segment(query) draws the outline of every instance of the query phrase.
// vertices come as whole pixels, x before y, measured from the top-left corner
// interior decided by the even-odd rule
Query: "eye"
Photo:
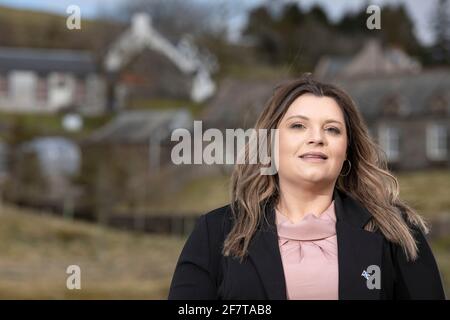
[[[337,128],[333,127],[330,127],[326,129],[326,130],[331,132],[335,134],[339,134],[340,132],[341,131]]]
[[[291,125],[290,128],[303,128],[304,127],[303,124],[299,123],[295,123]]]

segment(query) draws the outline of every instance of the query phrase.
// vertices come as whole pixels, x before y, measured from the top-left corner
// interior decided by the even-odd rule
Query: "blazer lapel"
[[[272,205],[267,205],[264,209],[267,219],[268,220],[263,222],[258,230],[255,234],[254,238],[249,246],[248,253],[253,262],[256,269],[259,274],[269,300],[285,300],[287,299],[285,278],[278,241],[278,236],[275,223],[275,212]]]
[[[368,289],[366,278],[361,275],[369,266],[374,265],[381,267],[383,237],[379,234],[363,230],[364,226],[371,218],[370,212],[351,197],[335,188],[333,195],[335,202],[337,243],[338,243],[339,293],[339,299],[380,299],[380,289]],[[264,209],[266,220],[262,222],[249,246],[248,253],[260,277],[269,299],[274,300],[287,300],[285,278],[279,246],[277,229],[275,222],[275,211],[272,204],[268,204]]]
[[[339,300],[356,299],[380,299],[380,289],[369,289],[366,278],[362,274],[369,266],[374,265],[381,268],[383,239],[381,235],[376,233],[370,232],[363,229],[366,223],[370,220],[371,216],[370,212],[355,200],[348,196],[335,190],[333,196],[335,201],[336,223],[336,230],[338,246],[339,287]]]

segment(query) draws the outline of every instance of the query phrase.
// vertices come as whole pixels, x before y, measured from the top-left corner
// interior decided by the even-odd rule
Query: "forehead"
[[[342,111],[340,107],[334,99],[330,97],[319,97],[309,93],[307,93],[298,97],[292,102],[287,111],[284,117],[285,118],[296,115],[302,115],[307,117],[312,120],[317,119],[317,120],[324,119],[333,119],[343,121],[344,117]]]

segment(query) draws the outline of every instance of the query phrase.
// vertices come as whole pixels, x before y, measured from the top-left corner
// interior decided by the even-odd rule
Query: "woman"
[[[388,171],[386,161],[377,145],[372,141],[362,117],[351,98],[337,87],[315,81],[308,76],[277,87],[256,123],[255,129],[278,129],[279,141],[274,157],[278,155],[278,172],[273,175],[261,175],[261,164],[236,164],[232,177],[232,204],[212,211],[200,217],[179,258],[170,288],[169,299],[439,299],[445,299],[439,272],[431,250],[424,236],[427,230],[424,220],[409,206],[399,198],[399,187],[396,178]],[[249,144],[244,153],[249,159]]]

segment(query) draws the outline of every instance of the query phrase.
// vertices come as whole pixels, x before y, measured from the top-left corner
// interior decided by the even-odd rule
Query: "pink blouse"
[[[300,300],[305,300],[309,299],[320,300],[338,300],[338,268],[337,241],[335,225],[336,219],[333,200],[329,207],[318,217],[311,213],[306,214],[300,222],[293,223],[276,209],[276,221],[281,255],[286,282],[287,294],[287,299]]]

